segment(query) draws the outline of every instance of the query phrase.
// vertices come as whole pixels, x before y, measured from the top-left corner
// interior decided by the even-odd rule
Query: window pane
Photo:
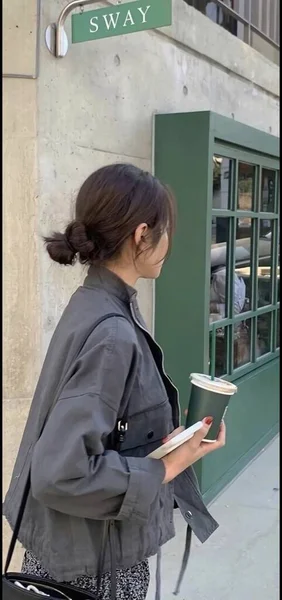
[[[260,16],[261,18],[260,9],[260,5],[257,0],[254,2],[253,0],[251,3],[251,23],[259,29],[260,29]]]
[[[227,218],[214,218],[212,224],[211,266],[210,289],[210,323],[221,319],[227,316],[227,288],[226,265],[228,258],[228,250],[229,232],[230,220]]]
[[[274,212],[275,206],[275,171],[266,169],[262,169],[261,190],[261,205],[260,210],[263,212]]]
[[[251,329],[252,323],[250,319],[240,323],[235,324],[234,329],[234,369],[238,368],[251,362]]]
[[[277,0],[277,11],[276,28],[276,33],[275,40],[277,44],[280,44],[280,0]]]
[[[227,327],[217,329],[216,334],[215,356],[214,358],[215,362],[215,366],[214,373],[216,377],[221,377],[227,374]],[[212,332],[210,332],[210,375],[212,372],[212,359],[213,361],[212,352]]]
[[[257,321],[257,352],[258,356],[261,356],[271,351],[271,347],[270,343],[271,341],[271,323],[272,317],[271,313],[266,313],[258,316]]]
[[[249,18],[249,6],[250,0],[246,0],[242,2],[241,0],[234,0],[233,2],[233,6],[232,8],[241,16],[248,20]]]
[[[213,208],[220,209],[226,209],[230,208],[231,204],[231,175],[232,161],[227,158],[217,156],[213,156]]]
[[[254,189],[255,173],[255,167],[256,166],[240,162],[239,161],[238,170],[238,210],[245,210],[249,211],[253,210]]]
[[[273,232],[274,226],[273,221],[269,221],[269,225],[267,225],[264,219],[260,224],[260,231],[264,233],[260,235],[259,241],[258,256],[259,256],[257,273],[258,281],[258,305],[259,307],[271,304],[273,300],[272,295],[272,254],[273,250],[272,246]]]
[[[243,219],[238,219],[237,223],[235,257],[235,269],[233,290],[234,310],[234,315],[244,312],[251,309],[252,301],[252,253],[253,231],[253,224],[252,219],[248,218]]]
[[[278,309],[277,314],[277,333],[276,344],[276,348],[280,348],[280,309]]]
[[[241,16],[248,20],[249,20],[249,4],[250,0],[246,0],[242,2],[242,0],[233,0],[233,7],[231,4],[231,8],[232,8]],[[238,21],[237,24],[237,37],[242,40],[248,43],[248,26]]]
[[[278,223],[278,263],[276,276],[277,278],[277,301],[280,302],[280,223]]]
[[[238,23],[236,19],[225,11],[224,8],[220,8],[219,16],[218,19],[218,23],[233,35],[237,36],[237,27]],[[230,8],[233,8],[233,0],[225,0],[225,4]]]
[[[261,239],[271,240],[273,225],[273,220],[271,219],[261,219],[259,224],[260,238]]]
[[[268,4],[267,0],[263,0],[262,4],[261,21],[261,31],[267,35],[269,34],[268,29],[268,25],[267,12]]]
[[[273,40],[275,41],[275,36],[276,16],[276,8],[277,0],[272,0],[269,12],[269,37]]]
[[[279,48],[274,47],[271,43],[264,39],[253,30],[251,33],[251,46],[257,51],[262,54],[271,61],[279,65],[280,57],[280,53]]]
[[[217,263],[212,266],[221,266],[226,265],[226,244],[228,244],[229,228],[229,218],[223,217],[213,217],[212,222],[212,250],[214,245],[215,247],[212,256],[214,255],[214,260],[217,260]]]
[[[243,218],[239,218],[237,223],[236,238],[238,240],[242,239],[245,240],[252,237],[252,222],[251,218],[247,217],[241,217]],[[249,250],[249,245],[248,248]]]

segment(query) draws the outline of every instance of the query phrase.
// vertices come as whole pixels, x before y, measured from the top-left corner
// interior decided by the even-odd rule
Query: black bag
[[[101,581],[103,570],[106,546],[108,538],[110,543],[111,567],[111,600],[116,600],[116,562],[115,539],[115,521],[106,521],[104,525],[102,543],[98,567],[97,595],[91,594],[66,583],[61,583],[40,577],[18,573],[8,572],[13,555],[23,517],[31,486],[30,476],[29,472],[12,537],[7,556],[4,572],[2,576],[2,588],[3,600],[44,600],[48,598],[51,600],[97,600],[98,595],[101,590]],[[128,402],[131,392],[131,388],[127,395],[127,404],[125,412],[122,418],[118,420],[112,443],[111,448],[118,451],[124,439],[128,426],[127,422]],[[107,319],[116,316],[116,317],[127,318],[122,315],[117,313],[110,313],[99,319],[90,333],[102,322]],[[46,422],[55,402],[54,402],[44,422],[40,435],[42,434]],[[79,354],[86,341],[85,340],[77,355]]]

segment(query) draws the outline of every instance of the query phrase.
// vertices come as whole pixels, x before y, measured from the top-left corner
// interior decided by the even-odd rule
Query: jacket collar
[[[132,287],[128,285],[120,278],[110,270],[104,267],[99,267],[91,266],[89,269],[88,274],[84,282],[84,286],[103,289],[110,293],[116,296],[121,300],[129,303],[137,295],[137,291]]]

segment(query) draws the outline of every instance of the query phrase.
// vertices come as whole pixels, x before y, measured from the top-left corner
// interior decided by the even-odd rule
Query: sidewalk
[[[279,596],[279,490],[279,438],[277,437],[217,499],[210,507],[211,513],[220,524],[219,528],[203,546],[194,537],[190,560],[178,600],[278,600]],[[177,511],[175,517],[176,537],[162,549],[162,591],[161,600],[172,600],[176,598],[173,594],[183,552],[185,536],[185,522]],[[154,600],[155,582],[155,558],[151,562],[151,584],[147,600]]]

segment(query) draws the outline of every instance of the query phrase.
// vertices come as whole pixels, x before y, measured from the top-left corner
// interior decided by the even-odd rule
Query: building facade
[[[223,2],[202,3],[173,0],[173,23],[169,27],[69,46],[65,58],[55,58],[48,50],[45,41],[45,29],[57,19],[67,0],[4,0],[4,492],[7,486],[36,381],[53,331],[71,294],[84,277],[84,270],[77,265],[72,270],[51,264],[44,250],[41,237],[55,228],[63,228],[71,216],[76,192],[89,173],[103,165],[119,161],[132,163],[174,182],[179,202],[185,202],[185,189],[189,190],[191,209],[185,212],[185,219],[195,219],[201,228],[197,212],[198,193],[206,205],[210,220],[200,232],[202,242],[197,251],[205,262],[205,278],[197,283],[197,294],[207,299],[207,281],[217,249],[210,244],[229,244],[233,234],[232,261],[237,275],[246,279],[251,268],[248,261],[236,263],[236,241],[244,230],[258,233],[243,235],[250,243],[246,251],[259,253],[258,225],[265,228],[265,236],[273,232],[269,264],[260,266],[271,267],[271,302],[265,312],[271,314],[271,360],[278,360],[278,345],[274,347],[274,336],[278,329],[278,176],[276,143],[279,133],[279,91],[277,49],[279,34],[276,25],[279,6],[274,0],[263,1],[257,22],[265,37],[249,26],[247,38],[242,35],[242,21],[237,28],[225,26]],[[139,287],[141,309],[149,327],[163,343],[168,356],[169,365],[180,385],[183,410],[188,402],[189,392],[170,357],[173,339],[164,334],[166,316],[173,322],[177,304],[167,305],[168,292],[172,279],[168,264],[158,285],[145,281]],[[228,349],[228,369],[223,366],[225,351],[207,351],[210,337],[213,349],[220,346],[208,306],[202,301],[202,324],[199,333],[204,345],[198,354],[198,363],[185,364],[187,379],[190,370],[213,369],[216,374],[230,376],[232,357]],[[194,253],[195,230],[184,223],[180,227],[187,227],[187,235],[176,233],[175,249],[181,248],[175,286],[186,277],[186,259]],[[169,172],[171,150],[176,151],[180,164],[185,151],[192,164],[197,158],[198,182],[193,179],[193,170],[189,169],[191,184],[180,171]],[[231,290],[226,301],[230,312],[223,315],[226,321],[220,324],[225,341],[226,328],[235,327]],[[209,489],[222,480],[223,466],[211,463],[212,481],[203,485]],[[223,132],[214,146],[204,143],[211,138],[211,118]],[[174,133],[178,127],[186,129],[185,144],[180,145]],[[170,132],[169,117],[184,114],[184,120],[174,124]],[[254,291],[260,285],[254,275],[255,263],[253,258],[251,279]],[[257,298],[250,319],[259,320]],[[183,319],[194,319],[184,302]],[[252,348],[255,353],[255,325],[251,325]],[[206,181],[206,191],[196,187],[201,179]],[[228,334],[229,349],[234,343],[234,333]],[[234,453],[228,466],[231,474],[236,457]],[[179,345],[174,351],[176,356],[187,350]],[[66,22],[66,31],[70,42],[70,17]],[[255,389],[251,380],[246,394],[252,394]],[[188,279],[191,285],[195,276],[192,266]],[[264,137],[254,143],[255,130]],[[264,154],[262,139],[272,154]],[[263,186],[260,194],[252,193],[257,185]],[[237,187],[230,191],[230,180],[235,181]],[[165,155],[162,139],[166,141],[168,151]],[[278,406],[276,386],[272,391]],[[113,2],[101,3],[97,6],[110,6]],[[254,42],[257,36],[262,41],[260,46]],[[185,285],[188,303],[190,289]],[[244,201],[248,210],[242,215]],[[236,205],[238,189],[240,205]],[[230,128],[235,137],[228,137]],[[202,269],[204,262],[194,266]],[[190,348],[195,341],[189,338]],[[271,415],[276,419],[274,406]],[[250,379],[250,370],[244,375]],[[250,360],[242,359],[245,366]],[[267,41],[267,34],[274,43]]]

